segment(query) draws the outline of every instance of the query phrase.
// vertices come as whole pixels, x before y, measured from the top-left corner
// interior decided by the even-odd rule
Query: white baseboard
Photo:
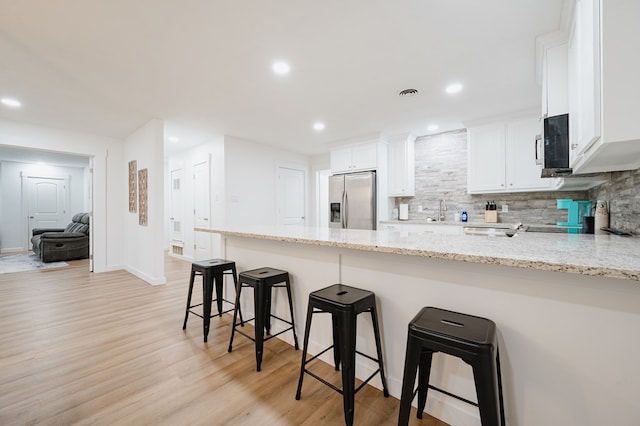
[[[128,272],[143,280],[152,285],[157,285],[166,284],[166,276],[156,277],[152,277],[132,267],[127,266],[125,269]]]
[[[1,248],[0,251],[1,254],[10,253],[18,253],[22,252],[31,251],[22,247],[18,247],[16,248]]]

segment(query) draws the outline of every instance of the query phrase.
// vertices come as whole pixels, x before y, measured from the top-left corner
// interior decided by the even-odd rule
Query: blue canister
[[[468,222],[468,215],[466,211],[462,211],[461,217],[461,221],[464,222]]]

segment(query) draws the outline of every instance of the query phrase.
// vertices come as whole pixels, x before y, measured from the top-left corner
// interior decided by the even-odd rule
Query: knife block
[[[497,210],[485,210],[485,223],[497,223],[498,221],[498,219]]]

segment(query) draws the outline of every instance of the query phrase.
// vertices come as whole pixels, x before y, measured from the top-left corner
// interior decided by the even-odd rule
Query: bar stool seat
[[[236,297],[232,331],[228,348],[228,352],[232,352],[233,339],[236,332],[255,342],[256,364],[257,371],[261,371],[261,366],[263,355],[264,342],[285,332],[292,330],[296,351],[299,347],[295,328],[289,272],[269,267],[264,267],[240,273],[236,288]],[[243,325],[242,317],[240,323],[236,323],[237,315],[240,309],[240,295],[243,287],[252,287],[254,291],[254,317],[243,322],[254,321],[254,337],[236,328],[239,325]],[[272,288],[285,288],[287,293],[291,321],[279,317],[271,313]],[[274,334],[270,335],[271,317],[290,326]],[[268,336],[263,335],[266,329]]]
[[[224,313],[231,312],[233,308],[223,311],[223,302],[233,305],[234,303],[223,298],[223,281],[224,275],[232,275],[235,284],[237,287],[237,276],[235,262],[223,259],[210,259],[192,263],[185,317],[182,330],[186,329],[189,313],[193,314],[203,319],[203,327],[204,341],[207,343],[211,317],[216,316],[220,316]],[[196,276],[202,276],[203,298],[203,303],[191,305],[191,303],[194,281]],[[211,315],[211,306],[214,300],[217,302],[217,314]],[[192,309],[202,305],[202,315]],[[213,300],[213,291],[215,285],[216,298]],[[242,317],[240,313],[241,322]]]
[[[423,307],[409,324],[406,354],[398,425],[408,425],[412,401],[417,391],[418,397],[417,417],[421,418],[426,404],[427,392],[430,388],[478,407],[482,426],[505,426],[504,409],[498,345],[495,323],[488,319],[432,307]],[[465,399],[429,384],[432,356],[436,352],[441,352],[461,359],[472,367],[478,404]],[[418,372],[418,385],[416,390],[413,389],[415,382],[416,372]]]
[[[309,298],[300,373],[296,396],[296,400],[300,399],[304,374],[306,373],[342,394],[343,398],[345,421],[347,425],[352,425],[354,417],[354,395],[379,372],[382,383],[384,396],[389,397],[384,371],[375,296],[373,292],[341,284],[336,284],[310,293]],[[317,313],[330,313],[332,317],[333,344],[308,360],[306,360],[312,316]],[[370,312],[372,320],[377,353],[377,359],[356,350],[356,343],[357,315],[364,312]],[[335,369],[342,369],[342,390],[333,385],[306,368],[307,364],[333,348]],[[355,384],[356,353],[378,363],[378,369],[356,389]]]

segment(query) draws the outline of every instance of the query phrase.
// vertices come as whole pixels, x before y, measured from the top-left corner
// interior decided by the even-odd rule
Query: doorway
[[[170,201],[170,212],[169,216],[170,224],[170,252],[175,255],[183,256],[184,242],[183,219],[184,200],[183,187],[183,171],[180,167],[180,169],[171,170],[170,175],[171,182]]]
[[[279,166],[277,172],[277,224],[287,226],[305,226],[305,170],[296,168]]]
[[[193,168],[194,222],[194,227],[206,228],[210,228],[210,157],[205,161],[200,163],[194,164]],[[200,232],[194,231],[194,260],[202,260],[211,257],[211,234],[207,232]]]

